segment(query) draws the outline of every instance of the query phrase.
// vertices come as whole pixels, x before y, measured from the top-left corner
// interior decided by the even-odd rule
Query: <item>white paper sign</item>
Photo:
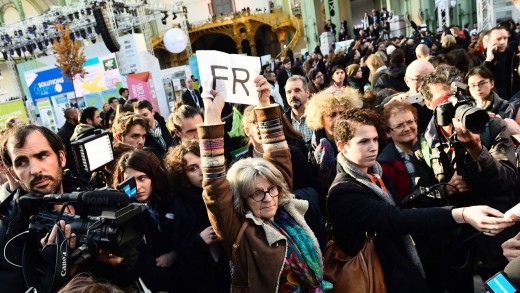
[[[210,89],[215,89],[223,93],[226,98],[226,102],[254,105],[258,104],[258,96],[254,80],[260,73],[260,57],[245,56],[233,54],[228,54],[223,52],[210,50],[198,50],[196,53],[200,77],[204,92]],[[208,84],[213,86],[208,87]]]

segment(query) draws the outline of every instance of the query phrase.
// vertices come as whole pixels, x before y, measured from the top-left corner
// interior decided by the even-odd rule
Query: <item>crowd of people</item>
[[[258,94],[257,106],[227,104],[221,92],[213,90],[203,97],[188,78],[186,90],[167,118],[161,116],[148,100],[130,99],[125,87],[102,108],[65,109],[66,122],[57,133],[12,117],[0,135],[1,174],[0,207],[0,282],[10,285],[2,292],[25,292],[30,286],[40,291],[78,292],[90,289],[110,291],[110,284],[95,282],[102,278],[126,292],[141,292],[140,280],[153,292],[326,292],[335,286],[324,275],[323,251],[327,242],[326,221],[339,246],[347,255],[357,255],[369,234],[373,236],[388,292],[474,292],[474,275],[486,281],[519,255],[520,228],[503,214],[520,201],[515,134],[520,134],[518,30],[514,22],[506,22],[487,31],[452,26],[437,34],[415,31],[412,37],[385,37],[379,31],[393,16],[385,10],[366,16],[349,49],[323,53],[318,49],[300,59],[290,54],[264,67],[254,81]],[[53,282],[55,261],[44,253],[66,239],[71,254],[80,249],[75,232],[65,220],[57,223],[49,234],[36,241],[42,253],[33,261],[38,270],[30,275],[30,283],[23,267],[24,246],[33,239],[25,234],[31,216],[41,211],[41,206],[31,209],[23,204],[24,199],[118,185],[133,177],[137,185],[133,202],[147,204],[140,219],[145,237],[123,255],[105,247],[94,250],[88,259],[74,266],[60,284]],[[110,132],[115,161],[88,175],[78,168],[70,143],[98,134],[98,128]],[[410,199],[410,194],[424,187],[440,196],[435,200]],[[70,204],[51,207],[69,214],[83,214],[81,207]],[[335,25],[329,22],[325,29],[335,33]]]

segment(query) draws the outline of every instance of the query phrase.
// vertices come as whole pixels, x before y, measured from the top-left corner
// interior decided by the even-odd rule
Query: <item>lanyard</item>
[[[388,191],[381,177],[377,174],[369,174],[367,173],[368,178],[370,179],[372,183],[380,187],[385,193],[385,194],[389,195]]]

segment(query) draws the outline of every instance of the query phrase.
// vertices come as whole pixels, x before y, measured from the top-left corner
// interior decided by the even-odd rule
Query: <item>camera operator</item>
[[[517,183],[514,148],[506,123],[500,118],[492,117],[484,128],[482,134],[471,133],[456,117],[447,126],[439,126],[435,113],[436,107],[447,101],[454,93],[451,87],[452,82],[463,82],[460,72],[455,67],[443,66],[436,69],[433,73],[426,75],[421,91],[427,107],[434,111],[434,117],[430,122],[424,136],[430,147],[429,162],[439,182],[448,182],[451,186],[446,187],[449,200],[459,206],[466,206],[480,204],[485,204],[504,212],[516,204],[516,196],[515,187]],[[475,251],[475,260],[476,268],[482,279],[486,280],[499,270],[503,269],[507,261],[502,255],[500,244],[515,234],[516,229],[512,228],[494,237],[479,235],[472,241]],[[458,151],[451,142],[450,138],[454,133],[463,147],[463,154],[454,155]],[[466,276],[467,286],[472,286],[472,272],[468,271]],[[464,231],[464,240],[475,235],[474,231]],[[455,281],[461,286],[465,282],[460,278]],[[472,267],[471,261],[468,267]]]
[[[6,197],[0,205],[0,250],[0,282],[10,285],[3,288],[3,292],[24,292],[27,288],[21,265],[24,246],[24,237],[18,237],[20,233],[24,232],[28,229],[29,217],[38,213],[40,205],[36,208],[28,208],[20,203],[20,199],[25,196],[34,195],[59,194],[68,193],[78,190],[84,190],[88,189],[82,182],[62,173],[66,162],[64,147],[59,137],[50,130],[44,127],[32,125],[20,125],[9,130],[1,137],[0,152],[3,162],[20,186]],[[130,272],[131,266],[120,265],[121,269],[116,270],[112,268],[110,273],[114,276],[119,273],[127,279],[131,279]],[[69,205],[65,211],[72,214],[80,211]],[[109,260],[101,258],[109,251],[103,251],[99,258],[97,262]],[[117,283],[111,276],[101,276]],[[38,259],[30,260],[36,264],[42,261]],[[65,232],[70,233],[70,226],[64,228]],[[42,276],[42,279],[50,277]],[[96,275],[101,272],[95,271]],[[10,246],[6,247],[8,241]],[[129,285],[120,283],[119,285]]]

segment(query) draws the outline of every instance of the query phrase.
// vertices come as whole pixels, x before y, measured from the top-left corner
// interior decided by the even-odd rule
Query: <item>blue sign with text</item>
[[[62,73],[60,68],[55,68],[39,72],[29,73],[25,75],[30,94],[33,101],[36,105],[36,100],[43,98],[62,94],[75,91],[74,90],[73,84],[70,79],[62,77]]]

